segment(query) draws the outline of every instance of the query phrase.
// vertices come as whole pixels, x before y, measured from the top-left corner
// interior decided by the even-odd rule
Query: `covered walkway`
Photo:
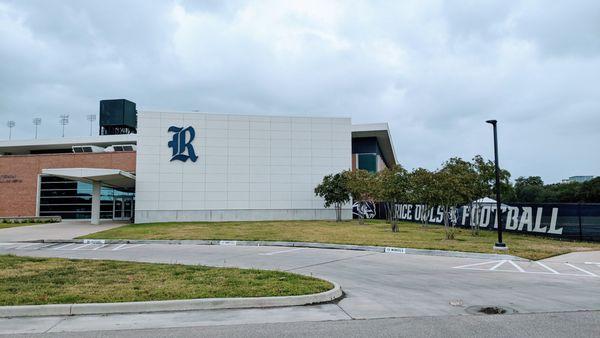
[[[77,168],[62,168],[58,169],[42,169],[42,175],[59,177],[70,180],[88,183],[92,185],[92,197],[91,220],[91,224],[98,225],[100,220],[101,187],[104,186],[113,188],[130,189],[135,188],[135,175],[118,169]]]

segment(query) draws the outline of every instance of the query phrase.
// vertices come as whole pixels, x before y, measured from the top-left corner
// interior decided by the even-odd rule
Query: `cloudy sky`
[[[90,130],[84,115],[98,112],[99,99],[127,98],[137,103],[139,109],[193,110],[242,114],[306,115],[350,116],[355,123],[389,122],[399,160],[406,168],[423,167],[434,169],[451,156],[470,158],[477,153],[492,158],[491,127],[483,122],[489,118],[499,119],[500,163],[516,176],[540,175],[549,183],[578,173],[600,175],[600,1],[340,1],[106,1],[0,1],[0,140],[9,137],[6,121],[15,119],[14,138],[33,138],[33,117],[42,117],[41,137],[60,137],[59,114],[71,114],[66,136],[85,136]]]

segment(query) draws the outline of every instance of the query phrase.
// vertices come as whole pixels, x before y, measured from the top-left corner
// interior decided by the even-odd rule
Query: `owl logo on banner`
[[[170,161],[174,161],[176,160],[186,162],[189,158],[192,162],[196,162],[197,158],[192,144],[191,143],[195,137],[195,131],[193,127],[181,128],[173,126],[168,128],[168,132],[174,133],[171,141],[168,142],[168,147],[172,148],[172,156]]]

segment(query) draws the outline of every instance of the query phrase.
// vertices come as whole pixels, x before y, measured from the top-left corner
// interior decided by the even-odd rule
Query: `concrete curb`
[[[468,258],[498,260],[530,261],[528,259],[506,254],[492,254],[426,249],[420,249],[393,247],[369,246],[308,242],[263,241],[220,240],[122,240],[88,239],[73,239],[71,240],[42,240],[33,242],[54,243],[110,244],[159,244],[190,245],[208,245],[231,246],[264,246],[287,247],[296,247],[326,249],[365,251],[395,254],[405,254]]]
[[[329,282],[334,285],[333,289],[321,293],[295,296],[267,297],[232,298],[215,298],[180,300],[110,303],[68,304],[35,305],[13,306],[6,306],[0,307],[0,318],[5,317],[63,316],[76,315],[87,315],[133,313],[203,310],[224,309],[263,308],[306,305],[329,302],[342,297],[341,287],[336,282]]]

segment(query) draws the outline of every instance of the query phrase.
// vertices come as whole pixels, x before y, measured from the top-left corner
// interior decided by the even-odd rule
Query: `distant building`
[[[590,180],[594,178],[596,176],[586,175],[580,175],[578,176],[572,176],[567,179],[563,179],[562,182],[563,183],[574,183],[572,182],[582,183]]]

